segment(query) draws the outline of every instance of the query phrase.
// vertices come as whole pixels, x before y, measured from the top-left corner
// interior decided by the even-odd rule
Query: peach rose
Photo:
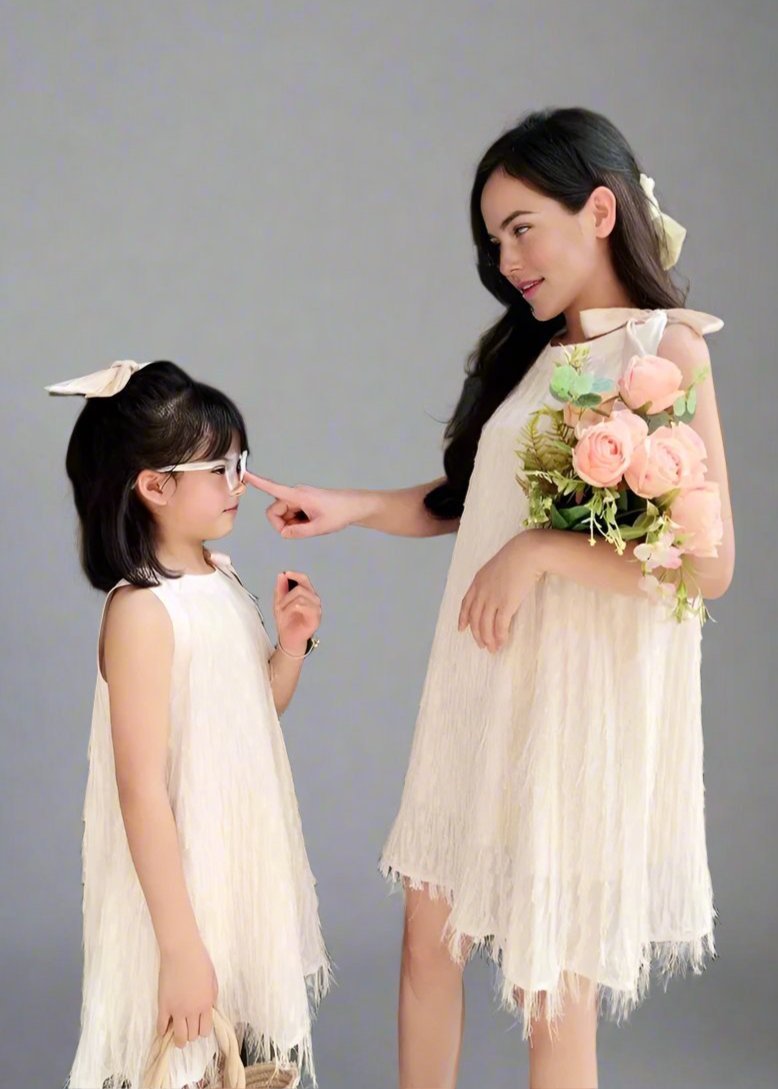
[[[596,487],[614,487],[621,481],[633,455],[634,445],[632,428],[619,414],[602,422],[584,429],[581,434],[572,454],[573,466],[581,479]]]
[[[687,439],[678,436],[676,427],[659,427],[636,447],[629,466],[625,473],[625,479],[631,490],[641,497],[653,499],[679,487],[698,487],[702,482],[704,469],[696,451],[692,453]]]
[[[683,375],[679,367],[672,361],[659,356],[647,355],[643,356],[633,355],[630,360],[619,382],[620,397],[629,408],[636,409],[648,404],[647,412],[654,414],[664,411],[670,407],[683,392]]]
[[[689,469],[691,476],[688,486],[685,482],[682,486],[697,487],[702,484],[706,469],[705,464],[707,453],[704,441],[700,435],[691,427],[685,423],[677,423],[672,426],[673,434],[685,445],[690,461]]]
[[[629,428],[632,438],[634,447],[637,447],[640,443],[644,441],[648,434],[648,425],[644,419],[619,403],[614,408],[612,418],[619,421]]]
[[[683,492],[674,501],[670,510],[670,518],[677,525],[676,535],[685,538],[681,546],[684,552],[701,557],[715,557],[718,553],[718,546],[723,538],[720,492],[717,484],[711,482]]]

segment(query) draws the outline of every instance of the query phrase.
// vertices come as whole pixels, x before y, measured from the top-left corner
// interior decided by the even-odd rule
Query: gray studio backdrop
[[[704,636],[707,825],[717,908],[719,957],[704,975],[659,987],[625,1027],[603,1026],[600,1047],[603,1087],[762,1087],[775,1072],[776,891],[774,569],[767,538],[773,530],[776,385],[774,143],[776,18],[771,0],[603,0],[599,4],[436,1],[408,3],[42,3],[3,3],[3,257],[2,427],[3,594],[0,987],[3,1085],[58,1086],[67,1073],[77,1039],[81,966],[80,839],[99,597],[80,575],[62,457],[79,404],[45,397],[43,384],[93,370],[117,358],[171,358],[232,394],[246,412],[257,470],[287,482],[386,488],[432,479],[440,470],[441,427],[459,392],[465,355],[497,310],[475,276],[466,207],[472,170],[485,145],[529,107],[583,104],[608,114],[631,139],[665,206],[690,231],[679,269],[693,283],[688,305],[723,316],[725,329],[709,339],[729,457],[738,543],[737,577]],[[397,807],[452,538],[412,541],[355,530],[310,542],[283,543],[266,523],[262,496],[244,500],[234,535],[222,544],[269,612],[275,572],[298,565],[310,574],[324,601],[322,639],[284,724],[338,985],[322,1005],[314,1036],[322,1088],[395,1085],[395,1009],[402,905],[377,876],[376,859]],[[527,1061],[519,1030],[493,1003],[491,970],[478,960],[466,971],[468,1003],[461,1086],[506,1088],[524,1085]]]

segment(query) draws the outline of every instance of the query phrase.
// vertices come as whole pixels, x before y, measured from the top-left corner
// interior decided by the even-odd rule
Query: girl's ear
[[[136,480],[135,489],[142,501],[153,508],[160,508],[168,505],[174,490],[174,479],[168,474],[164,474],[147,469],[140,472]]]
[[[595,236],[599,238],[605,238],[609,236],[615,226],[616,218],[616,199],[614,193],[606,186],[602,185],[595,188],[590,195],[588,201],[593,219]]]

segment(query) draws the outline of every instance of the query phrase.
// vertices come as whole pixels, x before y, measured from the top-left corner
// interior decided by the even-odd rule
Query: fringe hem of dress
[[[520,980],[509,980],[502,969],[503,947],[494,935],[476,936],[447,924],[443,934],[453,961],[462,966],[475,954],[491,962],[496,971],[495,996],[501,1008],[514,1017],[522,1020],[522,1036],[525,1041],[531,1037],[533,1024],[544,1018],[551,1032],[568,996],[575,1000],[580,997],[582,985],[596,983],[598,1016],[619,1024],[627,1019],[648,995],[652,965],[659,975],[665,992],[671,978],[678,976],[685,977],[689,970],[698,976],[716,956],[713,930],[689,940],[647,941],[641,947],[638,973],[632,987],[616,987],[599,980],[591,980],[560,965],[555,979],[549,987],[525,987]],[[444,899],[451,906],[454,901],[454,889],[401,871],[382,859],[377,868],[395,892],[405,885],[412,890],[427,889],[432,900]]]
[[[243,1028],[243,1043],[249,1063],[273,1062],[278,1070],[295,1062],[300,1070],[300,1086],[304,1086],[307,1080],[314,1089],[318,1085],[313,1058],[311,1031],[307,1032],[298,1043],[281,1050],[270,1035],[256,1032],[250,1024],[240,1022]],[[327,992],[333,980],[330,958],[305,979],[311,1010],[310,1016],[312,1021],[321,999]],[[70,1075],[62,1089],[143,1089],[124,1075],[108,1074],[86,1084],[75,1085]],[[200,1086],[208,1087],[219,1083],[219,1065],[221,1056],[217,1054],[210,1059],[198,1081],[189,1084],[181,1089],[196,1089]]]

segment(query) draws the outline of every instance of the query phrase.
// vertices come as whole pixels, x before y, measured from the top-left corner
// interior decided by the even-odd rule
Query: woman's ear
[[[147,469],[141,471],[136,479],[135,490],[144,503],[154,509],[158,509],[168,505],[174,491],[174,479],[167,473],[161,473]]]
[[[588,199],[593,221],[595,236],[599,238],[605,238],[609,236],[615,226],[616,218],[616,199],[612,190],[606,186],[602,185],[595,188]]]

